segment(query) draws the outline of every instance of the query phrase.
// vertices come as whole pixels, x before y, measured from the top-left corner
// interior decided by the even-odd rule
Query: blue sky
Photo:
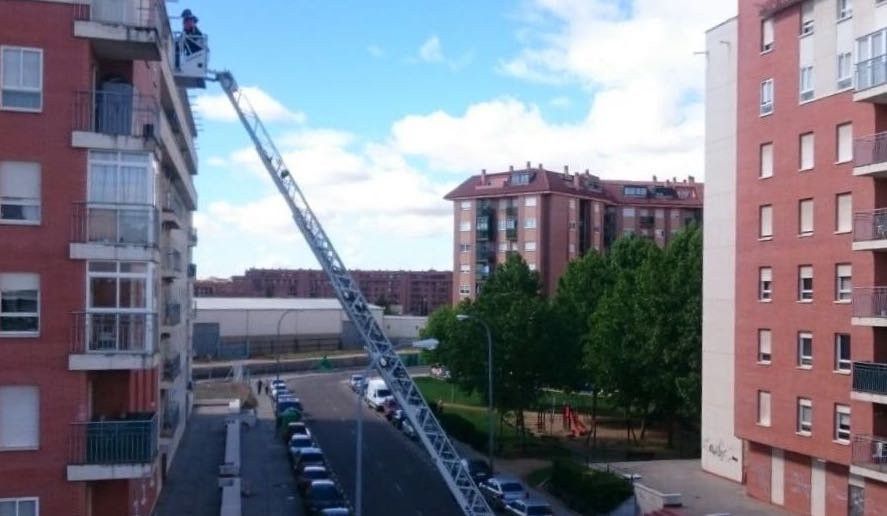
[[[452,211],[442,194],[481,168],[502,170],[531,161],[555,170],[589,168],[604,177],[702,176],[702,96],[704,61],[692,51],[704,49],[703,30],[733,14],[734,1],[711,2],[635,0],[534,0],[463,2],[330,0],[319,2],[280,0],[245,2],[199,0],[167,4],[172,15],[188,6],[199,17],[201,30],[210,37],[211,69],[230,69],[264,117],[289,165],[349,268],[452,269]],[[203,91],[193,90],[201,128],[198,142],[202,169],[196,179],[200,205],[195,219],[201,238],[196,254],[200,277],[234,275],[249,267],[317,267],[254,155],[244,130],[234,121],[216,84]]]

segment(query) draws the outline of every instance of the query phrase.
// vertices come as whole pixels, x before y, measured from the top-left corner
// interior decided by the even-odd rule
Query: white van
[[[382,378],[377,377],[366,380],[366,385],[364,398],[368,406],[376,410],[381,410],[384,404],[388,400],[393,400],[393,396],[390,390]]]

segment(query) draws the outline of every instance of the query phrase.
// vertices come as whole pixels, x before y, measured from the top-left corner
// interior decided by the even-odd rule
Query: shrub
[[[566,502],[572,509],[584,514],[600,514],[610,512],[626,500],[632,493],[632,487],[628,481],[614,474],[590,470],[581,465],[569,460],[556,460],[553,465],[548,487],[551,492]]]
[[[477,450],[485,450],[486,445],[488,438],[487,432],[477,429],[471,421],[457,414],[444,411],[437,416],[440,423],[449,436],[465,443]]]

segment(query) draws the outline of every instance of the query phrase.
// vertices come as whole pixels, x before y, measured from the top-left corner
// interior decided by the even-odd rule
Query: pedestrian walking
[[[262,392],[263,383],[261,379],[260,379],[258,380],[257,381],[257,394],[261,394]]]

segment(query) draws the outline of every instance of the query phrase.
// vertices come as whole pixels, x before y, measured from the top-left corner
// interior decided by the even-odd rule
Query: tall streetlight
[[[494,431],[493,400],[493,373],[492,344],[491,332],[487,323],[478,317],[466,314],[457,314],[455,318],[459,321],[465,321],[472,320],[476,321],[482,325],[486,331],[488,352],[487,362],[488,368],[488,429],[488,458],[490,470],[493,471]]]
[[[278,320],[276,333],[277,337],[274,345],[276,350],[276,377],[279,381],[280,377],[280,352],[278,347],[281,336],[281,326],[282,322],[286,315],[290,313],[299,311],[299,309],[288,309],[283,312]]]

